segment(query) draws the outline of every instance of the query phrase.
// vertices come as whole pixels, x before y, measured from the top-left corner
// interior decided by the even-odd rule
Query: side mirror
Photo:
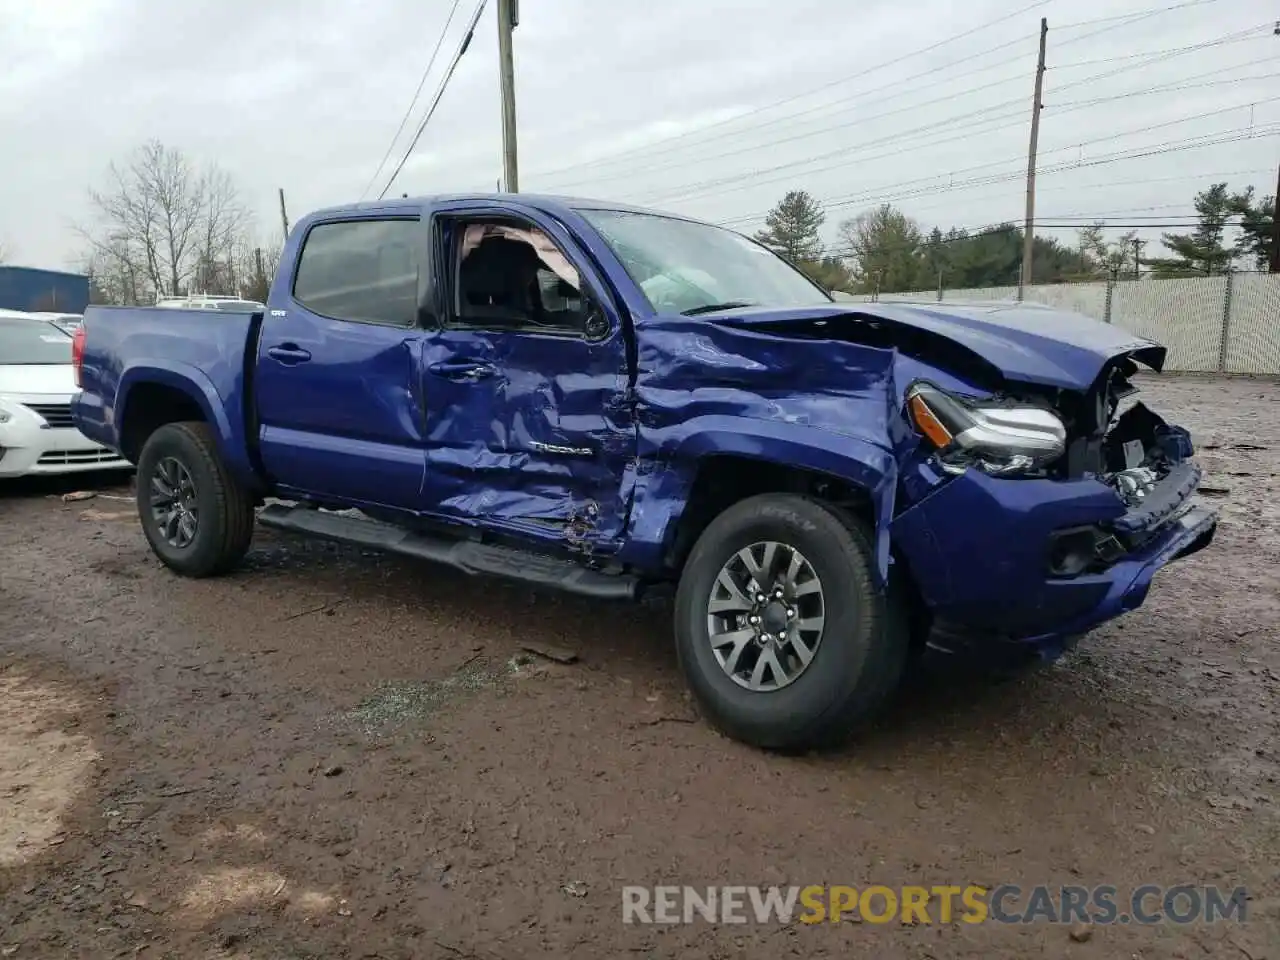
[[[609,334],[609,323],[600,305],[594,301],[588,301],[586,316],[584,320],[584,334],[588,340],[598,340],[603,339]]]

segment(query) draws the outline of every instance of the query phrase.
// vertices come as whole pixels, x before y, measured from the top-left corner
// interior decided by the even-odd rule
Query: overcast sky
[[[973,0],[969,3],[868,0],[522,0],[515,37],[521,188],[646,203],[750,229],[787,189],[804,188],[829,203],[827,228],[881,200],[893,201],[926,225],[977,227],[1022,216],[1026,148],[1039,16],[1049,18],[1048,65],[1040,143],[1039,216],[1044,219],[1097,214],[1121,223],[1189,217],[1193,194],[1215,179],[1273,194],[1280,151],[1280,3],[1275,0]],[[111,162],[150,138],[232,172],[268,243],[277,224],[276,188],[285,187],[291,215],[360,198],[399,123],[453,2],[443,0],[0,0],[0,240],[13,262],[59,269],[76,264],[81,244],[71,226],[89,217],[85,195]],[[495,7],[491,0],[443,101],[391,193],[493,189],[501,171]],[[432,75],[375,193],[400,155],[475,9],[475,0],[461,0]],[[1200,45],[1205,48],[1158,59],[1140,55]],[[1231,136],[1237,140],[1187,150],[1193,142]],[[1100,163],[1121,154],[1152,155]]]

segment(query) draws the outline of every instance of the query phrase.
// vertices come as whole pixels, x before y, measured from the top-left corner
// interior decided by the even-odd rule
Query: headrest
[[[468,291],[485,297],[502,298],[521,290],[531,276],[538,268],[540,262],[536,252],[529,244],[499,236],[491,236],[484,239],[464,259],[461,267]]]

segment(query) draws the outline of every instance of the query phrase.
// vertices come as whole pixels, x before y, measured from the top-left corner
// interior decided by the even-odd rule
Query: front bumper
[[[971,470],[945,484],[894,520],[893,538],[935,620],[949,636],[989,642],[1011,641],[1048,659],[1057,656],[1081,634],[1144,603],[1155,575],[1170,563],[1208,547],[1216,533],[1217,513],[1193,501],[1198,472],[1178,471],[1160,492],[1157,509],[1128,510],[1109,487],[1097,480],[1059,481],[999,480]],[[1109,546],[1078,573],[1065,574],[1055,567],[1054,545],[1063,531],[1096,530],[1098,542]]]
[[[113,451],[90,440],[74,428],[51,429],[36,422],[30,424],[18,423],[16,418],[0,426],[0,478],[13,478],[30,475],[57,475],[131,467],[129,463]]]

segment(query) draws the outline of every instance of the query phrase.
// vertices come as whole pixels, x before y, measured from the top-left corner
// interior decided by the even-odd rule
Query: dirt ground
[[[696,718],[676,669],[667,608],[591,604],[453,574],[430,566],[260,533],[244,570],[223,580],[184,582],[165,572],[147,549],[124,487],[94,478],[95,499],[63,502],[85,480],[0,487],[0,957],[188,958],[841,957],[1280,958],[1280,720],[1280,385],[1185,378],[1143,382],[1145,400],[1193,431],[1223,523],[1214,546],[1161,574],[1144,608],[1098,631],[1055,667],[1004,684],[943,670],[913,682],[885,719],[838,755],[775,757],[724,740]],[[623,884],[1107,884],[1186,883],[1249,888],[1246,923],[1095,927],[1090,937],[1061,924],[623,925]],[[572,649],[580,659],[567,665],[521,652],[528,642]]]

